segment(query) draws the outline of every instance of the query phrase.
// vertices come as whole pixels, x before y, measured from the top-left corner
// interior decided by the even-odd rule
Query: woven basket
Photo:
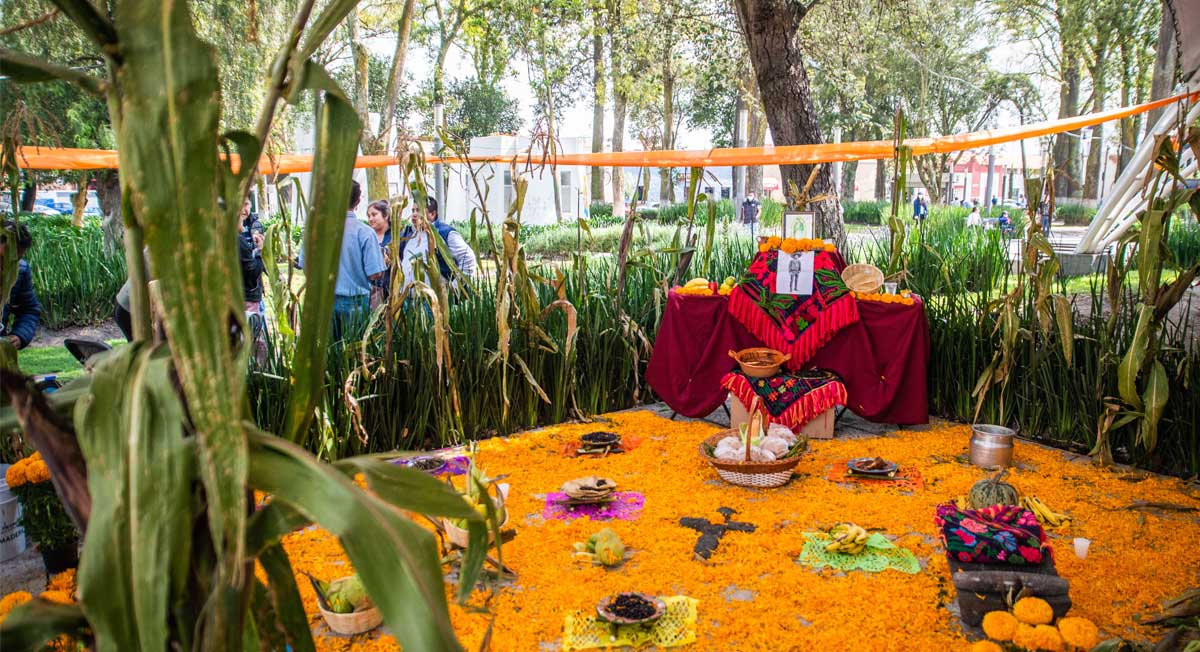
[[[344,635],[355,635],[369,631],[379,626],[383,620],[382,615],[378,608],[373,606],[364,610],[345,614],[327,611],[318,605],[320,612],[329,628],[336,633]]]
[[[867,294],[877,293],[882,287],[884,280],[884,276],[881,270],[870,264],[857,263],[849,265],[843,270],[841,277],[849,289],[855,292]]]
[[[446,532],[447,540],[452,544],[460,548],[467,548],[469,540],[469,530],[457,527],[449,518],[443,518],[442,522]],[[498,528],[502,530],[508,524],[511,514],[504,507],[505,502],[503,497],[493,497],[492,500],[497,509],[504,509],[505,518]],[[488,538],[489,544],[493,541],[494,535],[489,526],[488,531]]]
[[[801,458],[801,454],[784,459],[768,462],[736,461],[720,460],[710,455],[707,449],[716,447],[721,440],[729,436],[739,436],[738,430],[731,429],[719,432],[705,439],[699,446],[700,456],[714,468],[722,479],[729,483],[741,486],[769,488],[781,486],[788,482]],[[754,432],[756,423],[762,416],[758,409],[760,399],[755,397],[751,409],[750,431]]]

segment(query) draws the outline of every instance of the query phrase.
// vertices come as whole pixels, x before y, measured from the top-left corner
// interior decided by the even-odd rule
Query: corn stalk
[[[246,399],[248,341],[237,256],[237,216],[281,101],[296,103],[304,92],[316,92],[316,153],[306,235],[308,280],[289,381],[285,435],[294,441],[308,434],[324,383],[338,254],[360,124],[352,106],[326,72],[310,58],[354,4],[354,0],[333,0],[309,23],[315,1],[302,2],[286,44],[277,56],[257,133],[219,133],[219,80],[215,53],[196,35],[187,3],[117,0],[106,15],[86,0],[54,0],[60,11],[80,28],[106,62],[103,78],[0,49],[4,73],[17,82],[70,82],[107,99],[118,143],[137,342],[108,355],[83,389],[71,425],[16,376],[2,376],[23,429],[54,471],[56,488],[85,535],[79,575],[81,604],[62,608],[37,603],[10,613],[0,632],[6,648],[37,649],[59,632],[79,633],[86,624],[85,643],[103,651],[217,650],[314,648],[293,575],[278,540],[296,527],[315,522],[337,534],[391,631],[406,649],[458,650],[450,624],[434,538],[395,509],[466,519],[477,548],[486,545],[485,519],[435,480],[397,467],[352,461],[334,469],[285,440],[247,426]],[[150,345],[143,239],[156,275],[166,339],[164,345]],[[467,555],[458,598],[465,601],[480,570],[483,555]],[[269,505],[250,516],[254,488],[274,496]],[[364,470],[371,493],[360,490],[350,478],[356,470]],[[257,561],[267,574],[265,585],[253,573]]]

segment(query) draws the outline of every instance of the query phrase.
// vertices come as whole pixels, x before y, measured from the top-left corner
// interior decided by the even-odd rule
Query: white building
[[[502,221],[515,198],[514,171],[509,164],[472,164],[484,197],[480,197],[465,165],[452,165],[449,170],[442,216],[451,221],[464,221],[470,219],[473,210],[485,208],[494,224]],[[547,166],[518,166],[515,173],[518,178],[524,175],[528,182],[522,214],[522,224],[545,225],[558,221],[551,167]],[[569,221],[582,217],[590,202],[590,168],[581,166],[558,166],[557,170],[562,220]],[[473,138],[470,143],[470,156],[523,156],[530,148],[529,137],[506,135],[493,135]],[[564,138],[557,147],[560,154],[573,154],[590,151],[590,138]],[[541,157],[536,148],[531,158],[536,161]]]

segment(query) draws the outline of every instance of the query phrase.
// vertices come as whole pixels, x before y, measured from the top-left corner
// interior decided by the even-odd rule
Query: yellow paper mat
[[[575,612],[565,617],[562,647],[564,651],[596,649],[627,646],[637,648],[653,645],[660,648],[677,647],[695,642],[698,600],[684,596],[672,596],[663,598],[667,610],[662,618],[649,629],[638,626],[619,626],[614,639],[611,626],[594,615],[589,616],[582,612]]]

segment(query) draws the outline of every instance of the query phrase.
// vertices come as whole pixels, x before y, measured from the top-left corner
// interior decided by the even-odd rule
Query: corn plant
[[[83,30],[105,63],[103,77],[0,49],[4,74],[20,83],[70,82],[107,100],[120,158],[126,260],[129,268],[136,343],[117,350],[99,364],[74,408],[74,421],[66,421],[18,375],[1,375],[28,440],[43,454],[66,507],[85,536],[78,577],[81,602],[70,606],[36,601],[11,613],[0,631],[7,649],[37,649],[63,631],[101,650],[164,650],[315,649],[290,566],[279,541],[284,534],[312,522],[338,536],[390,630],[406,649],[456,649],[434,537],[398,510],[467,519],[473,545],[465,560],[457,597],[464,601],[472,590],[486,552],[486,521],[453,492],[430,478],[372,459],[345,459],[336,466],[323,465],[293,442],[309,431],[323,392],[337,261],[360,123],[350,102],[312,56],[354,5],[354,0],[333,0],[314,16],[314,0],[301,2],[286,42],[274,61],[265,105],[254,132],[219,133],[219,75],[214,50],[197,37],[187,3],[115,0],[103,11],[87,0],[54,0],[59,11]],[[249,337],[242,305],[236,238],[237,215],[282,102],[296,103],[305,91],[316,93],[316,149],[307,228],[307,282],[286,382],[290,389],[282,420],[283,438],[261,432],[247,422],[246,379]],[[144,244],[156,279],[160,341],[153,341]],[[255,511],[252,489],[270,494],[270,502]],[[372,491],[362,491],[351,479],[360,472]],[[266,573],[266,584],[254,576],[256,561]]]

